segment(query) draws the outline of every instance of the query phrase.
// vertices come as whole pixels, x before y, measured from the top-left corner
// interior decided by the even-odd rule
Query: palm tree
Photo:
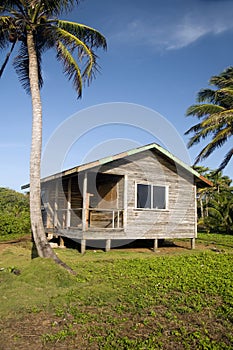
[[[197,96],[197,100],[198,104],[193,105],[188,108],[186,114],[188,116],[194,116],[202,120],[189,129],[185,134],[193,133],[194,134],[191,138],[188,144],[188,148],[198,143],[203,139],[208,137],[212,137],[210,141],[201,151],[198,155],[195,161],[195,164],[211,155],[217,148],[223,146],[230,138],[233,134],[233,67],[229,67],[217,76],[213,76],[208,83],[215,86],[215,89],[210,89],[208,88],[200,90]],[[233,148],[230,148],[217,170],[220,171],[225,168],[233,155]]]
[[[229,188],[228,190],[221,190],[218,194],[217,192],[213,193],[210,200],[208,204],[208,211],[209,215],[204,220],[205,227],[211,232],[215,232],[231,234],[233,233],[233,198],[232,194],[233,189]]]
[[[197,191],[197,211],[199,219],[203,220],[205,216],[204,209],[205,204],[208,200],[209,187],[205,187],[203,188],[198,188]],[[200,174],[204,176],[206,176],[207,172],[209,172],[209,168],[208,167],[198,166],[193,166],[194,170],[195,170]]]
[[[45,0],[41,1],[35,0],[18,0],[12,1],[8,0],[4,1],[0,0],[0,48],[5,50],[10,47],[10,49],[0,70],[0,76],[1,76],[10,57],[16,48],[18,48],[18,53],[13,62],[14,67],[24,88],[31,94],[32,106],[32,135],[30,165],[30,210],[32,233],[39,257],[51,257],[58,263],[63,264],[57,257],[51,248],[48,242],[44,231],[41,214],[40,181],[41,148],[42,142],[42,114],[40,90],[43,84],[43,80],[41,72],[41,63],[42,55],[47,49],[55,48],[57,59],[62,63],[65,75],[72,81],[79,98],[82,94],[83,84],[91,82],[98,70],[97,57],[93,50],[100,47],[106,49],[106,40],[99,32],[88,26],[65,20],[59,20],[57,17],[64,12],[66,13],[74,8],[75,3],[79,4],[80,0]]]
[[[208,232],[214,232],[227,233],[229,234],[233,232],[233,187],[231,186],[232,180],[227,176],[223,176],[221,172],[216,172],[216,170],[211,170],[205,167],[195,166],[194,169],[198,171],[212,182],[214,186],[198,189],[197,195],[198,205],[198,228],[201,230],[205,230]]]

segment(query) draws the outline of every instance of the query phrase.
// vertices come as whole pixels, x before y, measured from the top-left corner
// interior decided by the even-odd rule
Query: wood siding
[[[92,208],[122,210],[118,213],[121,231],[111,227],[111,213],[105,212],[101,215],[97,211],[90,214],[94,224],[82,232],[82,210],[83,202],[81,190],[83,178],[82,174],[73,176],[70,185],[71,190],[70,205],[72,209],[70,227],[67,233],[74,237],[88,239],[125,239],[148,238],[152,239],[163,238],[192,238],[196,237],[195,187],[192,175],[184,169],[152,151],[148,150],[137,154],[116,160],[92,169],[87,172],[87,193],[91,194],[88,205]],[[69,197],[69,175],[57,185],[55,180],[42,184],[47,209],[47,216],[45,226],[49,228],[61,227],[60,233],[64,231],[67,212],[59,209],[68,207],[67,201]],[[152,184],[156,186],[166,186],[168,193],[168,204],[166,209],[136,209],[136,183],[143,184]],[[104,221],[106,222],[106,230],[102,230]],[[56,218],[55,209],[57,205],[58,213]],[[60,193],[63,187],[63,194]],[[58,192],[56,196],[56,187]]]
[[[127,221],[126,236],[132,238],[163,238],[184,237],[191,238],[196,236],[195,223],[196,218],[195,209],[195,187],[193,177],[186,171],[180,167],[165,160],[152,151],[147,151],[112,162],[101,167],[99,171],[104,173],[126,175],[128,176],[127,195]],[[136,192],[136,183],[149,184],[168,187],[168,207],[166,210],[144,209],[136,209]]]

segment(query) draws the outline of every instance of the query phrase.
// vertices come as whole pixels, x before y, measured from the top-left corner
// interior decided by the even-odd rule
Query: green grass
[[[207,245],[213,244],[220,248],[227,249],[233,249],[233,236],[231,235],[215,234],[199,233],[198,236],[197,242],[201,242]]]
[[[6,242],[4,243],[11,241],[17,241],[25,239],[27,239],[31,236],[29,235],[25,235],[25,233],[21,234],[23,233],[18,233],[2,234],[0,232],[0,243],[2,242]]]
[[[205,245],[206,249],[193,251],[185,249],[178,254],[165,255],[149,252],[130,252],[122,250],[113,250],[108,253],[100,251],[88,251],[83,256],[73,249],[57,250],[57,254],[79,273],[75,278],[49,260],[37,258],[31,261],[29,245],[24,244],[10,247],[0,252],[0,293],[1,297],[0,316],[3,330],[0,334],[0,344],[8,344],[7,349],[30,349],[32,338],[37,348],[50,349],[98,349],[104,350],[115,349],[214,349],[233,349],[232,325],[233,321],[233,236],[209,235],[200,234],[197,242]],[[14,270],[21,270],[19,275],[14,274]]]

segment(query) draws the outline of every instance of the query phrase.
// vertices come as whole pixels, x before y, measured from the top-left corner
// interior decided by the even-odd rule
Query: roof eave
[[[103,165],[119,159],[133,155],[148,150],[155,149],[164,156],[177,164],[193,175],[197,183],[198,181],[203,185],[199,187],[204,187],[204,183],[208,186],[213,186],[213,183],[201,175],[191,167],[182,161],[165,149],[156,143],[152,143],[147,145],[138,147],[112,156],[102,158],[102,159],[85,164],[78,166],[72,168],[52,175],[46,177],[41,179],[41,183],[54,180],[58,178],[70,175],[81,172]],[[26,184],[21,187],[21,189],[26,189],[30,187],[30,184]]]

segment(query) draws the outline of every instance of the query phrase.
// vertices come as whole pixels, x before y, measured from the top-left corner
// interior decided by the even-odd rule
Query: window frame
[[[136,210],[155,211],[168,211],[169,209],[168,205],[169,203],[169,187],[168,185],[164,185],[151,183],[139,182],[135,182],[135,208]],[[138,207],[138,185],[145,185],[149,187],[150,187],[150,196],[151,194],[150,202],[151,206],[150,208],[146,207]],[[165,190],[165,208],[154,208],[153,205],[153,188],[156,187],[163,187]]]

